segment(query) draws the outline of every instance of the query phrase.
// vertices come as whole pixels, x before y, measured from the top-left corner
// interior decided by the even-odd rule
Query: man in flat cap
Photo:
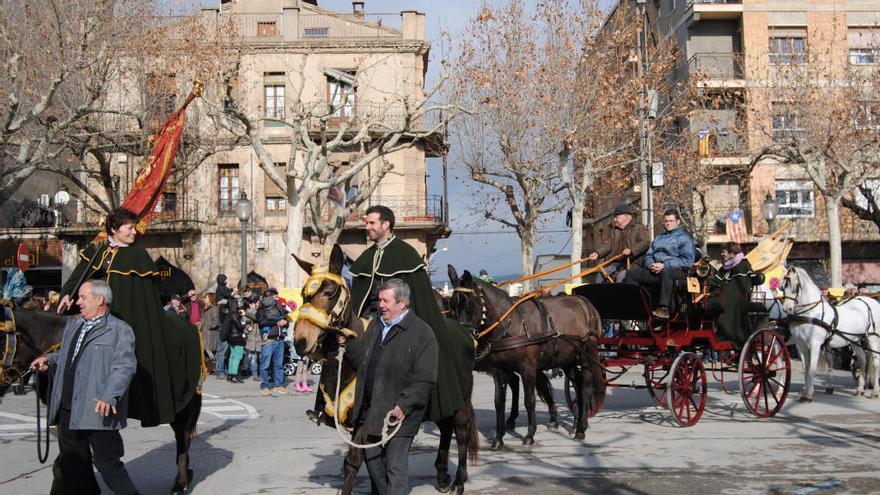
[[[625,280],[629,266],[642,264],[642,259],[650,244],[650,237],[646,227],[637,222],[633,222],[633,211],[630,205],[626,203],[621,203],[616,206],[612,213],[613,227],[609,235],[589,256],[590,262],[596,262],[601,259],[623,253],[625,257],[605,267],[606,272],[617,284]],[[600,283],[605,281],[604,275],[598,271],[594,276],[594,283]]]

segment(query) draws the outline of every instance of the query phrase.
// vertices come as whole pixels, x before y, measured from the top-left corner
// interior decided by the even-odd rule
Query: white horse
[[[843,301],[836,306],[829,303],[822,295],[821,291],[802,268],[792,267],[787,270],[780,286],[783,300],[783,310],[788,316],[790,333],[803,362],[805,374],[805,385],[801,393],[801,402],[813,401],[814,381],[820,355],[827,348],[838,348],[850,345],[866,349],[867,375],[874,385],[873,397],[877,397],[878,370],[880,370],[880,338],[877,333],[877,325],[880,321],[880,302],[867,297],[857,297]],[[826,389],[831,391],[831,363],[826,363],[828,370]],[[858,383],[857,396],[864,393],[864,377]]]

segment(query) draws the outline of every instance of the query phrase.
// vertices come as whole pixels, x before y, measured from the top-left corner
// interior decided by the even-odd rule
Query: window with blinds
[[[218,186],[219,214],[222,216],[235,216],[235,211],[234,206],[240,194],[239,175],[239,168],[238,164],[218,164]]]
[[[849,63],[853,65],[871,65],[880,62],[880,28],[848,28],[848,37]]]
[[[287,209],[286,196],[283,190],[271,179],[269,175],[264,172],[264,185],[266,204],[266,215],[272,216],[275,215],[285,215]],[[287,168],[285,163],[275,163],[275,171],[283,180],[286,176]]]
[[[769,60],[770,64],[781,65],[804,64],[807,62],[807,32],[806,27],[786,27],[784,28],[774,27],[769,28]]]

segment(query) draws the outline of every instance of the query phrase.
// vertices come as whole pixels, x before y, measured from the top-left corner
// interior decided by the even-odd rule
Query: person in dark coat
[[[709,305],[721,309],[721,313],[717,320],[717,328],[719,332],[733,342],[737,349],[741,349],[752,332],[751,322],[748,316],[748,308],[751,297],[752,285],[751,277],[753,273],[750,263],[745,257],[740,244],[728,242],[721,246],[721,254],[723,262],[721,269],[709,280],[710,286],[715,294],[710,298]]]
[[[247,306],[247,301],[237,294],[229,300],[229,312],[230,316],[222,326],[219,337],[221,341],[226,342],[230,348],[230,353],[227,371],[226,369],[227,381],[233,383],[242,383],[243,381],[238,375],[241,362],[244,355],[244,347],[246,343],[247,326],[251,323],[246,314]]]
[[[388,414],[403,423],[396,435],[385,446],[366,449],[365,460],[375,494],[401,495],[409,492],[408,475],[408,458],[411,445],[423,418],[437,378],[438,358],[438,345],[431,328],[409,308],[410,296],[408,285],[400,279],[392,278],[378,286],[380,317],[372,320],[368,326],[363,337],[349,341],[346,358],[357,371],[355,403],[352,413],[356,427],[365,429],[367,443],[379,441],[385,428],[384,421]],[[346,344],[346,337],[338,336],[339,344]]]
[[[615,262],[605,267],[606,271],[616,284],[625,281],[628,269],[632,265],[641,265],[643,257],[650,244],[650,237],[646,227],[637,222],[633,222],[633,210],[629,204],[621,203],[614,208],[612,215],[613,227],[608,238],[589,255],[589,260],[595,262],[610,255],[615,256],[621,253],[625,255],[626,259]],[[599,271],[594,277],[594,283],[600,283],[605,282],[604,275]]]
[[[47,370],[49,365],[56,365],[48,414],[51,422],[57,426],[59,450],[51,494],[68,494],[101,493],[94,475],[92,462],[114,494],[134,494],[136,490],[122,462],[123,444],[119,431],[126,426],[128,388],[137,367],[135,355],[135,337],[131,327],[108,311],[113,298],[109,285],[100,279],[83,283],[79,289],[77,303],[81,316],[67,320],[60,349],[34,360],[30,367],[42,372]]]
[[[71,297],[79,280],[98,278],[108,282],[114,295],[111,313],[129,324],[133,329],[136,340],[135,349],[138,367],[130,388],[128,417],[140,420],[142,426],[147,427],[171,423],[179,411],[186,407],[199,391],[202,378],[202,360],[199,332],[188,321],[163,311],[157,286],[159,273],[153,260],[144,248],[135,244],[137,216],[129,210],[119,208],[110,213],[105,222],[108,241],[89,244],[80,254],[81,260],[68,279],[61,292],[63,296],[58,308],[60,313],[69,309],[72,303]]]
[[[221,273],[216,276],[217,287],[215,291],[215,298],[219,313],[220,328],[229,325],[228,321],[229,317],[229,304],[237,290],[230,289],[227,285],[227,276]],[[228,343],[223,339],[219,337],[218,342],[215,363],[215,374],[218,379],[223,379],[226,375],[226,367],[228,348]]]
[[[409,308],[422,320],[430,326],[438,343],[440,356],[437,384],[432,394],[428,418],[433,421],[449,417],[462,407],[470,385],[474,361],[474,340],[459,328],[448,327],[437,304],[424,261],[414,248],[394,235],[395,214],[387,207],[376,205],[366,209],[366,228],[368,239],[374,242],[353,264],[350,269],[352,280],[352,305],[359,317],[373,318],[379,315],[378,300],[378,288],[383,282],[393,278],[398,278],[408,285],[410,292]]]

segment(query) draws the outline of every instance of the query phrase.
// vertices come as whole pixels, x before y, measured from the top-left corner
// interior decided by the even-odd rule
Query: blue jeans
[[[217,376],[221,376],[226,374],[226,353],[228,346],[228,342],[222,341],[218,343],[217,350],[215,356],[215,372]]]
[[[271,370],[271,379],[273,383],[272,387],[282,387],[284,382],[283,366],[284,342],[279,340],[275,341],[270,340],[263,343],[260,356],[260,376],[261,380],[260,389],[270,388],[270,368]]]
[[[260,375],[260,370],[258,366],[259,357],[260,351],[248,351],[249,363],[249,369],[252,376],[256,377]]]

